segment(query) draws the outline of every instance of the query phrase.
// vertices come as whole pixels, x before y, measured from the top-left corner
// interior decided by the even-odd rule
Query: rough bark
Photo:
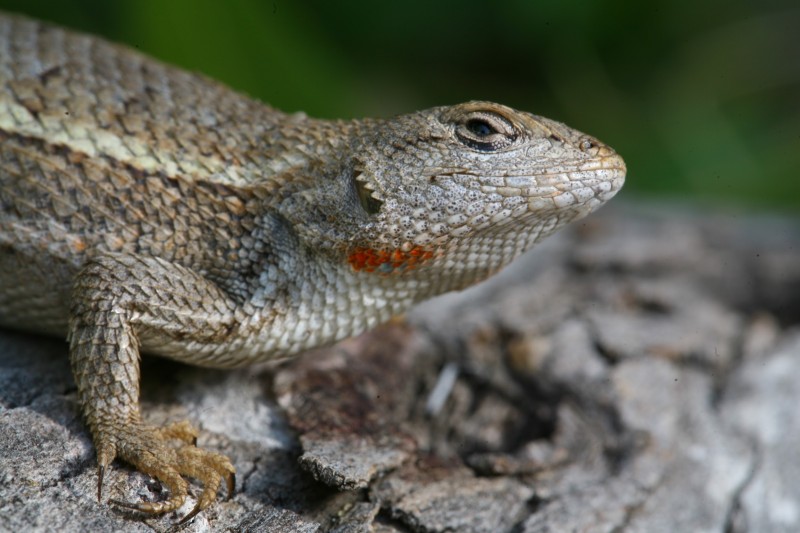
[[[800,419],[795,415],[800,389],[800,219],[700,212],[686,208],[616,205],[555,238],[487,284],[419,306],[405,321],[388,324],[369,334],[280,365],[229,372],[208,371],[146,357],[143,374],[143,410],[153,423],[187,418],[201,426],[201,444],[229,455],[238,469],[237,493],[231,501],[221,501],[181,529],[186,531],[231,530],[375,532],[718,531],[794,532],[800,529]],[[179,513],[151,518],[97,501],[94,453],[88,433],[80,418],[64,342],[0,331],[0,530],[51,531],[105,530],[166,531],[194,504],[190,500]],[[104,496],[129,501],[166,498],[160,485],[118,463],[106,475]]]

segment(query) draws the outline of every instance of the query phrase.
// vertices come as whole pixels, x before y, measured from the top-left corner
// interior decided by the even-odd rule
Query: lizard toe
[[[180,422],[157,428],[134,422],[115,427],[113,431],[116,458],[123,460],[138,470],[160,481],[169,490],[169,499],[159,502],[127,502],[116,499],[108,500],[112,504],[150,514],[160,514],[176,510],[184,504],[188,495],[188,483],[184,477],[194,478],[202,483],[203,489],[195,507],[187,520],[212,504],[216,499],[222,480],[226,480],[229,498],[235,487],[235,469],[229,459],[222,454],[196,447],[197,431],[186,422]],[[105,466],[101,463],[100,473],[105,472]],[[103,460],[108,460],[108,454],[103,454]],[[110,439],[103,440],[101,435],[100,441],[105,442]],[[101,434],[109,434],[107,429]]]
[[[198,500],[197,505],[202,509],[208,507],[216,498],[223,478],[226,482],[228,499],[232,496],[235,486],[235,468],[227,457],[218,453],[191,446],[184,446],[177,450],[178,468],[183,475],[199,480],[203,486],[203,491]]]
[[[177,422],[171,423],[155,430],[158,435],[165,439],[176,439],[191,445],[196,446],[197,440],[199,434],[198,430],[187,421],[183,420]]]

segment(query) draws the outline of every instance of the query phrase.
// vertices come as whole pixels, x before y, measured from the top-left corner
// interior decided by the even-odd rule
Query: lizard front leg
[[[69,331],[71,365],[78,389],[80,404],[94,439],[98,462],[98,499],[101,494],[103,475],[108,465],[117,457],[161,481],[170,489],[170,497],[166,502],[115,503],[149,513],[162,513],[180,508],[187,495],[188,483],[182,476],[197,478],[205,487],[195,508],[183,521],[188,519],[213,502],[224,477],[230,498],[235,484],[235,469],[226,456],[195,447],[196,433],[185,421],[158,429],[142,422],[139,408],[140,350],[141,342],[181,345],[181,339],[192,339],[195,345],[186,344],[186,351],[172,349],[169,356],[197,363],[196,355],[191,351],[201,344],[220,345],[234,327],[236,304],[217,286],[192,270],[158,258],[115,254],[102,254],[88,261],[76,278],[73,287]],[[184,441],[174,446],[174,440]]]

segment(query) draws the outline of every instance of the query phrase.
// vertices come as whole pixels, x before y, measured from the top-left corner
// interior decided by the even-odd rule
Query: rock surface
[[[800,219],[700,213],[672,207],[614,205],[553,239],[485,285],[424,304],[400,322],[283,364],[223,372],[188,367],[155,358],[144,359],[142,405],[146,418],[155,424],[187,418],[202,429],[198,444],[230,455],[237,468],[237,493],[190,521],[181,531],[475,532],[648,531],[790,532],[800,530],[800,321]],[[97,503],[94,455],[90,437],[79,416],[64,343],[5,331],[0,332],[0,531],[167,531],[194,505],[191,500],[177,513],[150,518],[104,503],[108,497],[131,501],[166,497],[160,484],[118,463],[107,473],[102,503]]]

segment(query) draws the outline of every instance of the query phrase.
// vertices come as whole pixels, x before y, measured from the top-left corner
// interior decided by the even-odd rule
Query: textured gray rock
[[[722,420],[749,438],[754,457],[746,484],[742,484],[740,493],[734,503],[735,522],[742,530],[791,532],[800,530],[800,461],[797,453],[800,440],[800,417],[796,414],[800,395],[800,331],[796,329],[784,337],[774,349],[762,352],[746,351],[743,363],[733,374],[721,405]]]
[[[664,531],[787,532],[800,530],[800,379],[800,220],[697,213],[687,209],[647,207],[639,209],[616,205],[547,244],[485,285],[420,306],[407,320],[282,365],[229,372],[206,371],[146,357],[143,369],[143,411],[154,424],[187,418],[202,428],[199,444],[228,454],[237,466],[237,494],[190,521],[182,530],[383,532],[438,531]],[[102,504],[97,502],[94,450],[79,416],[64,343],[0,331],[0,531],[167,531],[193,504],[165,517],[145,517],[104,503],[107,498],[130,500],[164,498],[161,485],[119,463],[106,475]]]

